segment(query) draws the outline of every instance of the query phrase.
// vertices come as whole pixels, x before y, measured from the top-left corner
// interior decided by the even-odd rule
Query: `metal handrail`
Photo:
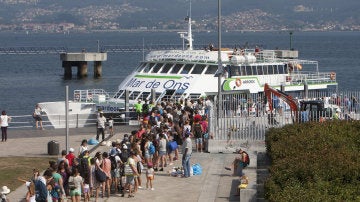
[[[10,129],[24,129],[35,128],[35,120],[32,115],[17,115],[15,116],[10,116],[11,120],[8,127]],[[84,119],[80,118],[79,114],[75,114],[70,116],[69,123],[69,127],[72,128],[78,128],[78,122],[81,121],[86,121],[88,122],[83,125],[88,126],[95,126],[96,124],[96,119],[94,118],[90,118]],[[113,117],[115,126],[116,125],[124,125],[129,124],[129,121],[131,117]],[[46,114],[42,115],[42,120],[43,128],[54,128],[54,127],[48,119]],[[58,116],[59,118],[59,122],[57,123],[64,124],[65,124],[65,116],[63,115],[51,115],[54,116]]]

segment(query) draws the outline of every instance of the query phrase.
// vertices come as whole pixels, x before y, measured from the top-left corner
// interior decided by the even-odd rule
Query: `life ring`
[[[331,72],[330,74],[330,78],[331,80],[335,80],[336,76],[336,73],[335,72]]]
[[[235,82],[235,85],[238,87],[240,87],[242,83],[240,78],[237,78]]]

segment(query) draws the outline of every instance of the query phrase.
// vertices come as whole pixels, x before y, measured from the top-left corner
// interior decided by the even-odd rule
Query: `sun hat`
[[[10,193],[10,189],[6,186],[3,186],[0,191],[2,195],[3,194],[7,194]]]
[[[70,148],[69,151],[69,152],[73,153],[74,152],[74,148]]]

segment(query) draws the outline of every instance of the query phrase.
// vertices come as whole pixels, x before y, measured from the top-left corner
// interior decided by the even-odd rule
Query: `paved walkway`
[[[177,161],[171,167],[167,167],[163,172],[157,172],[154,181],[154,191],[146,190],[140,190],[136,193],[134,198],[123,198],[115,194],[108,198],[101,199],[98,201],[145,201],[150,199],[156,201],[198,201],[203,202],[214,201],[218,202],[227,201],[240,201],[239,196],[235,196],[238,183],[238,179],[232,176],[230,171],[225,170],[224,167],[229,165],[236,155],[235,154],[207,153],[193,153],[191,164],[198,163],[203,167],[203,174],[186,178],[171,177],[168,172],[174,167],[181,166],[181,160]],[[52,140],[58,141],[60,145],[60,151],[65,148],[65,129],[49,130],[39,130],[31,129],[29,130],[8,130],[9,138],[6,143],[2,143],[0,149],[0,156],[4,157],[13,156],[30,156],[43,157],[47,156],[47,143]],[[69,144],[77,152],[82,139],[87,139],[95,137],[95,128],[83,128],[79,129],[69,129]],[[8,197],[12,202],[16,201],[20,201],[24,198],[26,191],[26,187],[22,186],[11,192]],[[108,140],[113,141],[117,139],[122,139],[125,133],[129,133],[136,128],[129,126],[116,127],[116,134]],[[93,148],[96,151],[109,151],[110,147],[106,146],[98,146]],[[250,166],[248,175],[251,178],[256,179],[256,174],[250,171],[252,169]],[[143,185],[144,188],[146,181],[144,175],[142,175]],[[256,159],[251,152],[250,156],[252,160]],[[54,155],[54,160],[58,157]]]

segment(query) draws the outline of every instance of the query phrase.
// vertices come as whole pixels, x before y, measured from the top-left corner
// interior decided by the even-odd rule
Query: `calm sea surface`
[[[76,68],[73,68],[74,79],[68,80],[63,80],[63,70],[59,55],[54,54],[36,55],[0,55],[0,110],[6,110],[9,115],[20,115],[31,114],[35,104],[39,102],[65,100],[65,86],[68,85],[71,99],[73,90],[78,89],[100,88],[111,92],[115,92],[120,83],[138,64],[144,53],[108,53],[108,61],[103,63],[103,77],[99,79],[92,79],[93,64],[89,62],[88,79],[76,79]],[[292,46],[299,51],[300,58],[319,61],[320,71],[336,71],[339,84],[339,89],[360,91],[360,70],[360,32],[295,32],[293,35]],[[20,33],[16,34],[0,33],[0,47],[21,47],[25,46],[38,47],[67,47],[70,51],[79,52],[84,48],[89,52],[97,50],[97,41],[99,40],[101,45],[126,45],[158,44],[182,44],[181,40],[176,33],[165,32],[167,33],[100,33],[78,34],[28,34]],[[238,47],[245,44],[253,45],[259,45],[264,48],[271,49],[277,48],[282,49],[289,49],[290,40],[288,32],[256,32],[252,33],[222,33],[222,44],[234,44]],[[217,44],[217,33],[194,33],[194,44]]]

